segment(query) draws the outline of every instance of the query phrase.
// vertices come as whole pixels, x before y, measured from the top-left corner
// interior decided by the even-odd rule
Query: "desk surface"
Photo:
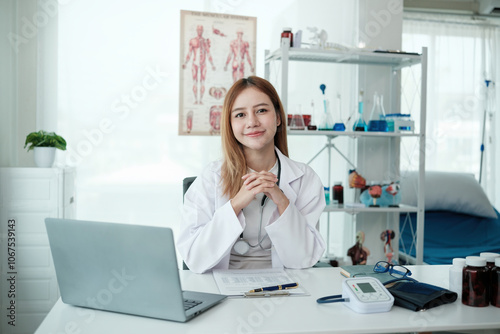
[[[390,333],[416,331],[440,331],[482,329],[500,329],[500,309],[492,306],[478,308],[465,306],[458,300],[452,304],[444,305],[422,312],[415,312],[395,306],[388,313],[364,314],[357,314],[340,303],[324,304],[317,304],[316,299],[327,295],[340,294],[342,277],[339,268],[314,268],[305,270],[287,270],[311,295],[307,296],[261,298],[229,298],[218,305],[186,323],[181,323],[86,309],[70,306],[58,301],[38,329],[35,334],[56,333],[161,333],[337,333]],[[413,277],[419,281],[448,288],[448,266],[409,266],[413,273]],[[184,289],[218,293],[218,289],[211,274],[199,275],[186,270],[179,271]]]

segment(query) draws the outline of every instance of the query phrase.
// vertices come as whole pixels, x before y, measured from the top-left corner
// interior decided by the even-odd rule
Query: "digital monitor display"
[[[360,288],[363,293],[371,293],[376,292],[376,291],[370,283],[358,283],[358,287]]]

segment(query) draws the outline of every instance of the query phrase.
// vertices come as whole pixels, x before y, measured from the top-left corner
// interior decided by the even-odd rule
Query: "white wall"
[[[0,123],[0,166],[10,166],[14,165],[15,157],[12,149],[16,142],[15,137],[16,129],[15,125],[16,107],[17,63],[17,59],[11,49],[9,42],[5,37],[0,40],[0,73],[4,73],[0,77],[0,117],[2,120]],[[0,1],[0,32],[2,36],[7,36],[7,34],[15,29],[15,18],[16,10],[14,1]]]
[[[36,86],[37,75],[36,71],[37,49],[36,29],[32,29],[26,22],[37,12],[37,0],[27,0],[21,1],[7,0],[0,2],[0,32],[3,37],[0,42],[0,63],[2,75],[0,81],[0,116],[2,120],[0,124],[0,164],[5,167],[26,166],[34,166],[33,159],[23,148],[26,135],[34,130],[36,121],[36,99],[37,95]]]

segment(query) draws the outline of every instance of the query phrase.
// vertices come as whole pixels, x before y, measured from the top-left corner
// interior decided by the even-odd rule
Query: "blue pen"
[[[290,284],[285,284],[267,287],[259,288],[252,290],[249,291],[249,293],[259,292],[266,291],[284,290],[287,289],[293,289],[298,287],[298,283],[288,283]]]

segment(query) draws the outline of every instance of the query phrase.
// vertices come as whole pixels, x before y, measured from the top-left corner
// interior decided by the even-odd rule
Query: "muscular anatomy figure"
[[[254,74],[254,69],[251,58],[249,52],[250,47],[248,42],[242,39],[243,34],[243,30],[238,30],[236,39],[230,42],[230,51],[225,65],[224,70],[227,71],[228,65],[232,60],[232,74],[234,82],[244,77],[244,73],[245,55],[251,68],[250,70]]]
[[[212,57],[210,53],[210,48],[211,44],[210,40],[203,37],[203,25],[197,25],[197,36],[193,38],[189,41],[189,50],[185,62],[182,66],[184,70],[188,62],[190,61],[191,55],[193,55],[192,67],[193,87],[193,91],[195,99],[195,104],[202,104],[203,95],[205,90],[205,82],[207,69],[206,58],[210,61],[213,70],[215,71],[215,68]],[[200,89],[199,100],[198,97],[198,80],[200,85],[199,91]],[[197,62],[197,54],[199,54],[199,58]]]

